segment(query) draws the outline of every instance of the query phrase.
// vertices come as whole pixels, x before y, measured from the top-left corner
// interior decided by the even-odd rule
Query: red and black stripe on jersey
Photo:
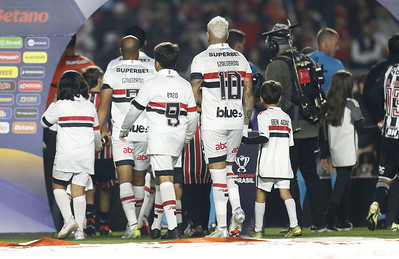
[[[58,123],[60,127],[89,127],[94,129],[95,130],[99,130],[99,126],[94,126],[94,117],[90,116],[64,116],[66,117],[61,117],[58,119]]]
[[[384,87],[385,101],[384,105],[385,111],[384,126],[382,131],[382,135],[388,138],[399,139],[399,123],[398,119],[399,115],[399,82],[398,78],[399,70],[399,65],[397,64],[390,67],[385,75]]]
[[[101,151],[101,152],[95,154],[95,159],[111,159],[112,157],[112,150],[111,145],[105,145]],[[90,96],[89,98],[90,102],[94,104],[96,108],[97,109],[100,102],[100,92],[89,92]],[[111,118],[108,118],[107,122],[108,124],[108,128],[111,128],[109,127],[111,124]]]
[[[200,139],[200,130],[197,124],[197,129],[193,139],[183,150],[182,155],[184,184],[204,184],[210,182],[210,173],[208,168],[204,159],[203,152]]]
[[[291,130],[290,129],[288,126],[284,126],[270,125],[269,128],[269,137],[278,137],[289,138],[290,135],[289,134]]]

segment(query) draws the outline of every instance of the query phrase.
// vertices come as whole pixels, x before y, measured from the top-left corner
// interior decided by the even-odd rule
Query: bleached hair
[[[211,19],[207,25],[207,30],[210,34],[219,39],[223,39],[227,35],[228,31],[228,21],[224,18],[220,16],[217,16],[212,19],[212,21]]]

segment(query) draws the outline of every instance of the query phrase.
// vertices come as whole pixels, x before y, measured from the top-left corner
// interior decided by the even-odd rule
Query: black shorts
[[[399,168],[399,140],[382,137],[380,148],[379,171],[379,177],[381,178],[385,178],[391,180],[395,179],[397,177]]]
[[[95,174],[92,176],[93,182],[96,186],[101,186],[105,188],[109,188],[114,185],[116,184],[116,174],[113,159],[96,159],[95,162]]]
[[[183,184],[183,171],[182,167],[175,167],[173,172],[174,182],[175,183],[179,183]]]

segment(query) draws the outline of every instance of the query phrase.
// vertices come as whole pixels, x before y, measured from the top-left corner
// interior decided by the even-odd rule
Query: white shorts
[[[288,179],[278,179],[262,178],[257,176],[256,179],[256,184],[257,188],[261,189],[267,192],[271,192],[273,185],[275,188],[282,189],[290,189],[290,180]]]
[[[205,160],[207,164],[219,162],[224,161],[230,162],[234,162],[241,142],[242,136],[242,130],[201,130],[201,137],[204,148]]]
[[[66,183],[70,181],[73,184],[81,186],[85,186],[85,190],[88,190],[93,189],[93,182],[91,177],[89,173],[77,173],[65,172],[54,170],[53,173],[53,178],[56,180],[61,181]]]
[[[150,155],[150,161],[152,169],[154,176],[168,175],[172,176],[174,171],[175,166],[177,163],[179,159],[179,157],[175,157],[168,155]]]
[[[139,171],[146,170],[149,166],[149,159],[147,153],[146,155],[147,150],[148,142],[137,142],[127,141],[125,142],[118,139],[113,139],[112,146],[113,157],[114,161],[115,167],[123,165],[133,165],[135,170],[141,170]]]

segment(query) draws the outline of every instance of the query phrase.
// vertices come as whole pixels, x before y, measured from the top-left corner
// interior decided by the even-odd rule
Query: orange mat
[[[214,243],[221,242],[225,243],[236,242],[267,242],[267,240],[263,240],[246,238],[228,237],[217,237],[213,238],[200,238],[180,239],[174,240],[159,242],[163,244],[174,243]]]
[[[35,246],[57,246],[74,245],[78,245],[78,244],[70,242],[57,239],[50,238],[46,237],[32,242],[27,244],[21,244],[2,242],[0,240],[0,247],[9,246],[20,246],[24,247]]]

